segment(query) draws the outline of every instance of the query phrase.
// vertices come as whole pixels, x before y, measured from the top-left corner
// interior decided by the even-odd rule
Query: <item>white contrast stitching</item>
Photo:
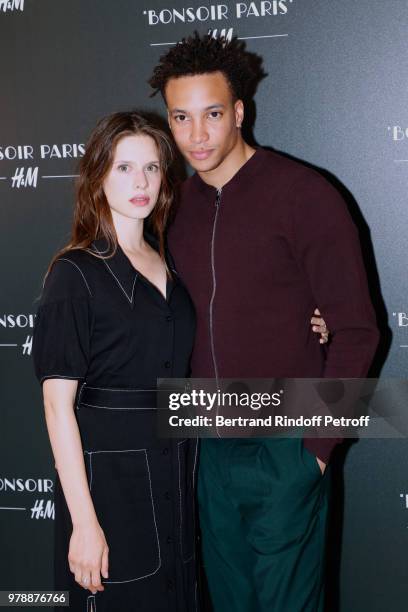
[[[106,450],[86,451],[84,451],[84,453],[89,454],[94,454],[109,453],[113,453],[134,452],[138,452],[145,451],[146,453],[147,448],[141,448],[139,449],[126,449]]]
[[[115,584],[126,583],[140,580],[152,576],[158,572],[162,564],[160,543],[155,511],[152,487],[150,467],[147,454],[147,448],[143,448],[139,449],[111,450],[83,451],[91,456],[94,454],[107,453],[139,452],[144,451],[149,482],[149,486],[152,508],[153,519],[155,528],[158,552],[159,563],[156,569],[152,572],[143,576],[123,581],[113,580],[102,580],[103,583]],[[92,470],[91,475],[92,477]]]
[[[56,263],[59,261],[65,261],[70,263],[78,269],[81,274],[86,285],[89,293],[91,296],[92,298],[92,293],[89,286],[84,274],[77,264],[71,260],[66,258],[59,258]]]
[[[135,277],[132,288],[131,301],[132,305],[133,304],[134,292],[135,285],[138,275],[138,274],[136,271]]]
[[[119,286],[123,292],[130,303],[132,304],[133,295],[131,298],[130,298],[117,277],[116,276],[109,265],[108,264],[104,258],[103,260],[104,262],[107,267],[116,280]]]
[[[195,479],[196,469],[198,450],[198,438],[196,438],[195,455],[193,470],[193,491],[195,488]]]
[[[103,261],[108,269],[115,279],[121,289],[130,303],[133,305],[133,293],[138,274],[138,273],[135,269],[135,278],[133,284],[132,292],[131,294],[131,298],[130,298],[117,277],[109,265],[104,257],[102,257]],[[98,248],[95,246],[96,251],[101,255],[102,255]]]
[[[183,522],[182,503],[181,482],[181,473],[180,450],[180,445],[185,443],[188,439],[180,441],[177,445],[178,457],[178,464],[179,484],[178,482],[179,490],[179,494],[180,516],[180,546],[181,558],[183,563],[187,563],[194,557],[194,553],[184,560],[183,547],[183,538],[182,534]]]
[[[149,391],[157,392],[157,389],[128,389],[108,388],[102,388],[90,386],[86,388],[93,389],[107,391],[115,391],[134,392],[142,392]]]
[[[40,383],[47,378],[53,378],[72,379],[82,379],[83,377],[83,375],[79,376],[70,376],[59,374],[52,374],[50,375],[46,375],[40,379]]]
[[[111,410],[157,410],[157,408],[155,407],[145,407],[147,408],[141,407],[110,407],[97,405],[89,404],[81,401],[81,405],[95,408]]]
[[[87,612],[96,612],[96,606],[95,595],[89,595],[87,599]]]
[[[82,382],[84,383],[82,384],[78,395],[78,398],[76,406],[76,410],[79,410],[80,402],[80,401],[84,387],[86,386],[86,382]]]

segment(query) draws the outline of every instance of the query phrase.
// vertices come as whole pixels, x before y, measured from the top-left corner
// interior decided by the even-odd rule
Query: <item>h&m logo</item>
[[[0,0],[0,11],[6,12],[7,11],[11,11],[18,10],[23,11],[24,9],[24,0]]]
[[[31,509],[31,518],[40,519],[40,518],[44,519],[49,518],[53,520],[55,519],[55,508],[53,500],[48,500],[44,503],[43,499],[37,499],[34,504],[34,505]]]
[[[11,178],[12,184],[12,188],[28,187],[32,187],[36,188],[38,179],[38,167],[30,167],[26,168],[22,167],[18,167]]]
[[[228,31],[226,28],[220,29],[217,28],[208,30],[208,35],[210,35],[214,38],[222,38],[227,41],[231,41],[233,36],[233,28],[229,28]]]

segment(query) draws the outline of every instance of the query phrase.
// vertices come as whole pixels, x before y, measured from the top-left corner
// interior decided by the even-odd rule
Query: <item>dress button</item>
[[[162,452],[163,455],[167,455],[169,453],[169,449],[168,448],[164,448]]]
[[[174,583],[173,581],[169,579],[167,582],[167,587],[168,591],[172,591],[174,587]]]
[[[173,320],[173,316],[171,315],[167,315],[166,317],[166,321],[171,322]]]
[[[164,496],[166,500],[170,500],[170,492],[168,491],[166,491],[164,495]]]
[[[167,543],[169,544],[173,543],[174,540],[173,539],[171,536],[168,536],[167,539]]]
[[[165,368],[169,368],[171,367],[171,363],[170,361],[166,361],[164,365],[165,365]]]

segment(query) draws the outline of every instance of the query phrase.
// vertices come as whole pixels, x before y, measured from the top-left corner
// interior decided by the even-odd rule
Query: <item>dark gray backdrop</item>
[[[181,2],[122,0],[0,0],[0,197],[2,286],[0,308],[1,411],[0,418],[0,589],[46,589],[51,587],[52,494],[44,489],[53,475],[53,465],[46,434],[40,392],[32,373],[31,352],[32,320],[43,275],[50,257],[68,238],[73,199],[73,177],[81,147],[98,118],[110,112],[136,107],[165,112],[160,97],[150,99],[147,79],[161,52],[192,30],[225,29],[247,40],[248,48],[263,56],[268,77],[261,82],[255,99],[256,119],[253,135],[259,144],[274,147],[320,168],[343,191],[360,231],[373,295],[384,338],[373,374],[405,378],[408,351],[406,250],[407,205],[408,129],[406,32],[408,23],[408,8],[406,0],[376,0],[284,0],[272,2]],[[405,612],[408,599],[408,564],[406,560],[408,525],[407,441],[394,439],[359,442],[338,452],[335,459],[335,491],[330,542],[330,612]],[[211,6],[220,11],[221,19],[211,20]]]

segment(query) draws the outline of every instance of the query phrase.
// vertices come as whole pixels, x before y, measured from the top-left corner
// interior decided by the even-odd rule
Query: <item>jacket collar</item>
[[[255,152],[239,169],[235,174],[222,188],[223,193],[232,192],[237,189],[242,189],[242,185],[248,181],[251,181],[254,175],[264,160],[266,151],[261,147],[255,147]],[[215,200],[216,188],[208,184],[200,177],[198,173],[195,173],[192,178],[193,183],[196,188],[206,196],[212,196]]]
[[[100,238],[92,241],[91,249],[99,255],[102,256],[102,260],[106,268],[113,277],[115,281],[133,308],[134,300],[134,292],[137,279],[138,273],[128,259],[119,245],[112,256],[108,249],[108,241],[104,238]]]
[[[118,243],[115,253],[111,255],[108,249],[108,241],[104,238],[100,238],[92,241],[91,249],[102,257],[104,264],[109,272],[113,277],[118,286],[133,308],[134,304],[134,299],[135,287],[139,274],[123,251]],[[156,237],[145,229],[144,232],[144,239],[157,251],[159,251],[159,242]],[[172,260],[166,248],[166,259],[168,267],[176,276],[177,274]]]

